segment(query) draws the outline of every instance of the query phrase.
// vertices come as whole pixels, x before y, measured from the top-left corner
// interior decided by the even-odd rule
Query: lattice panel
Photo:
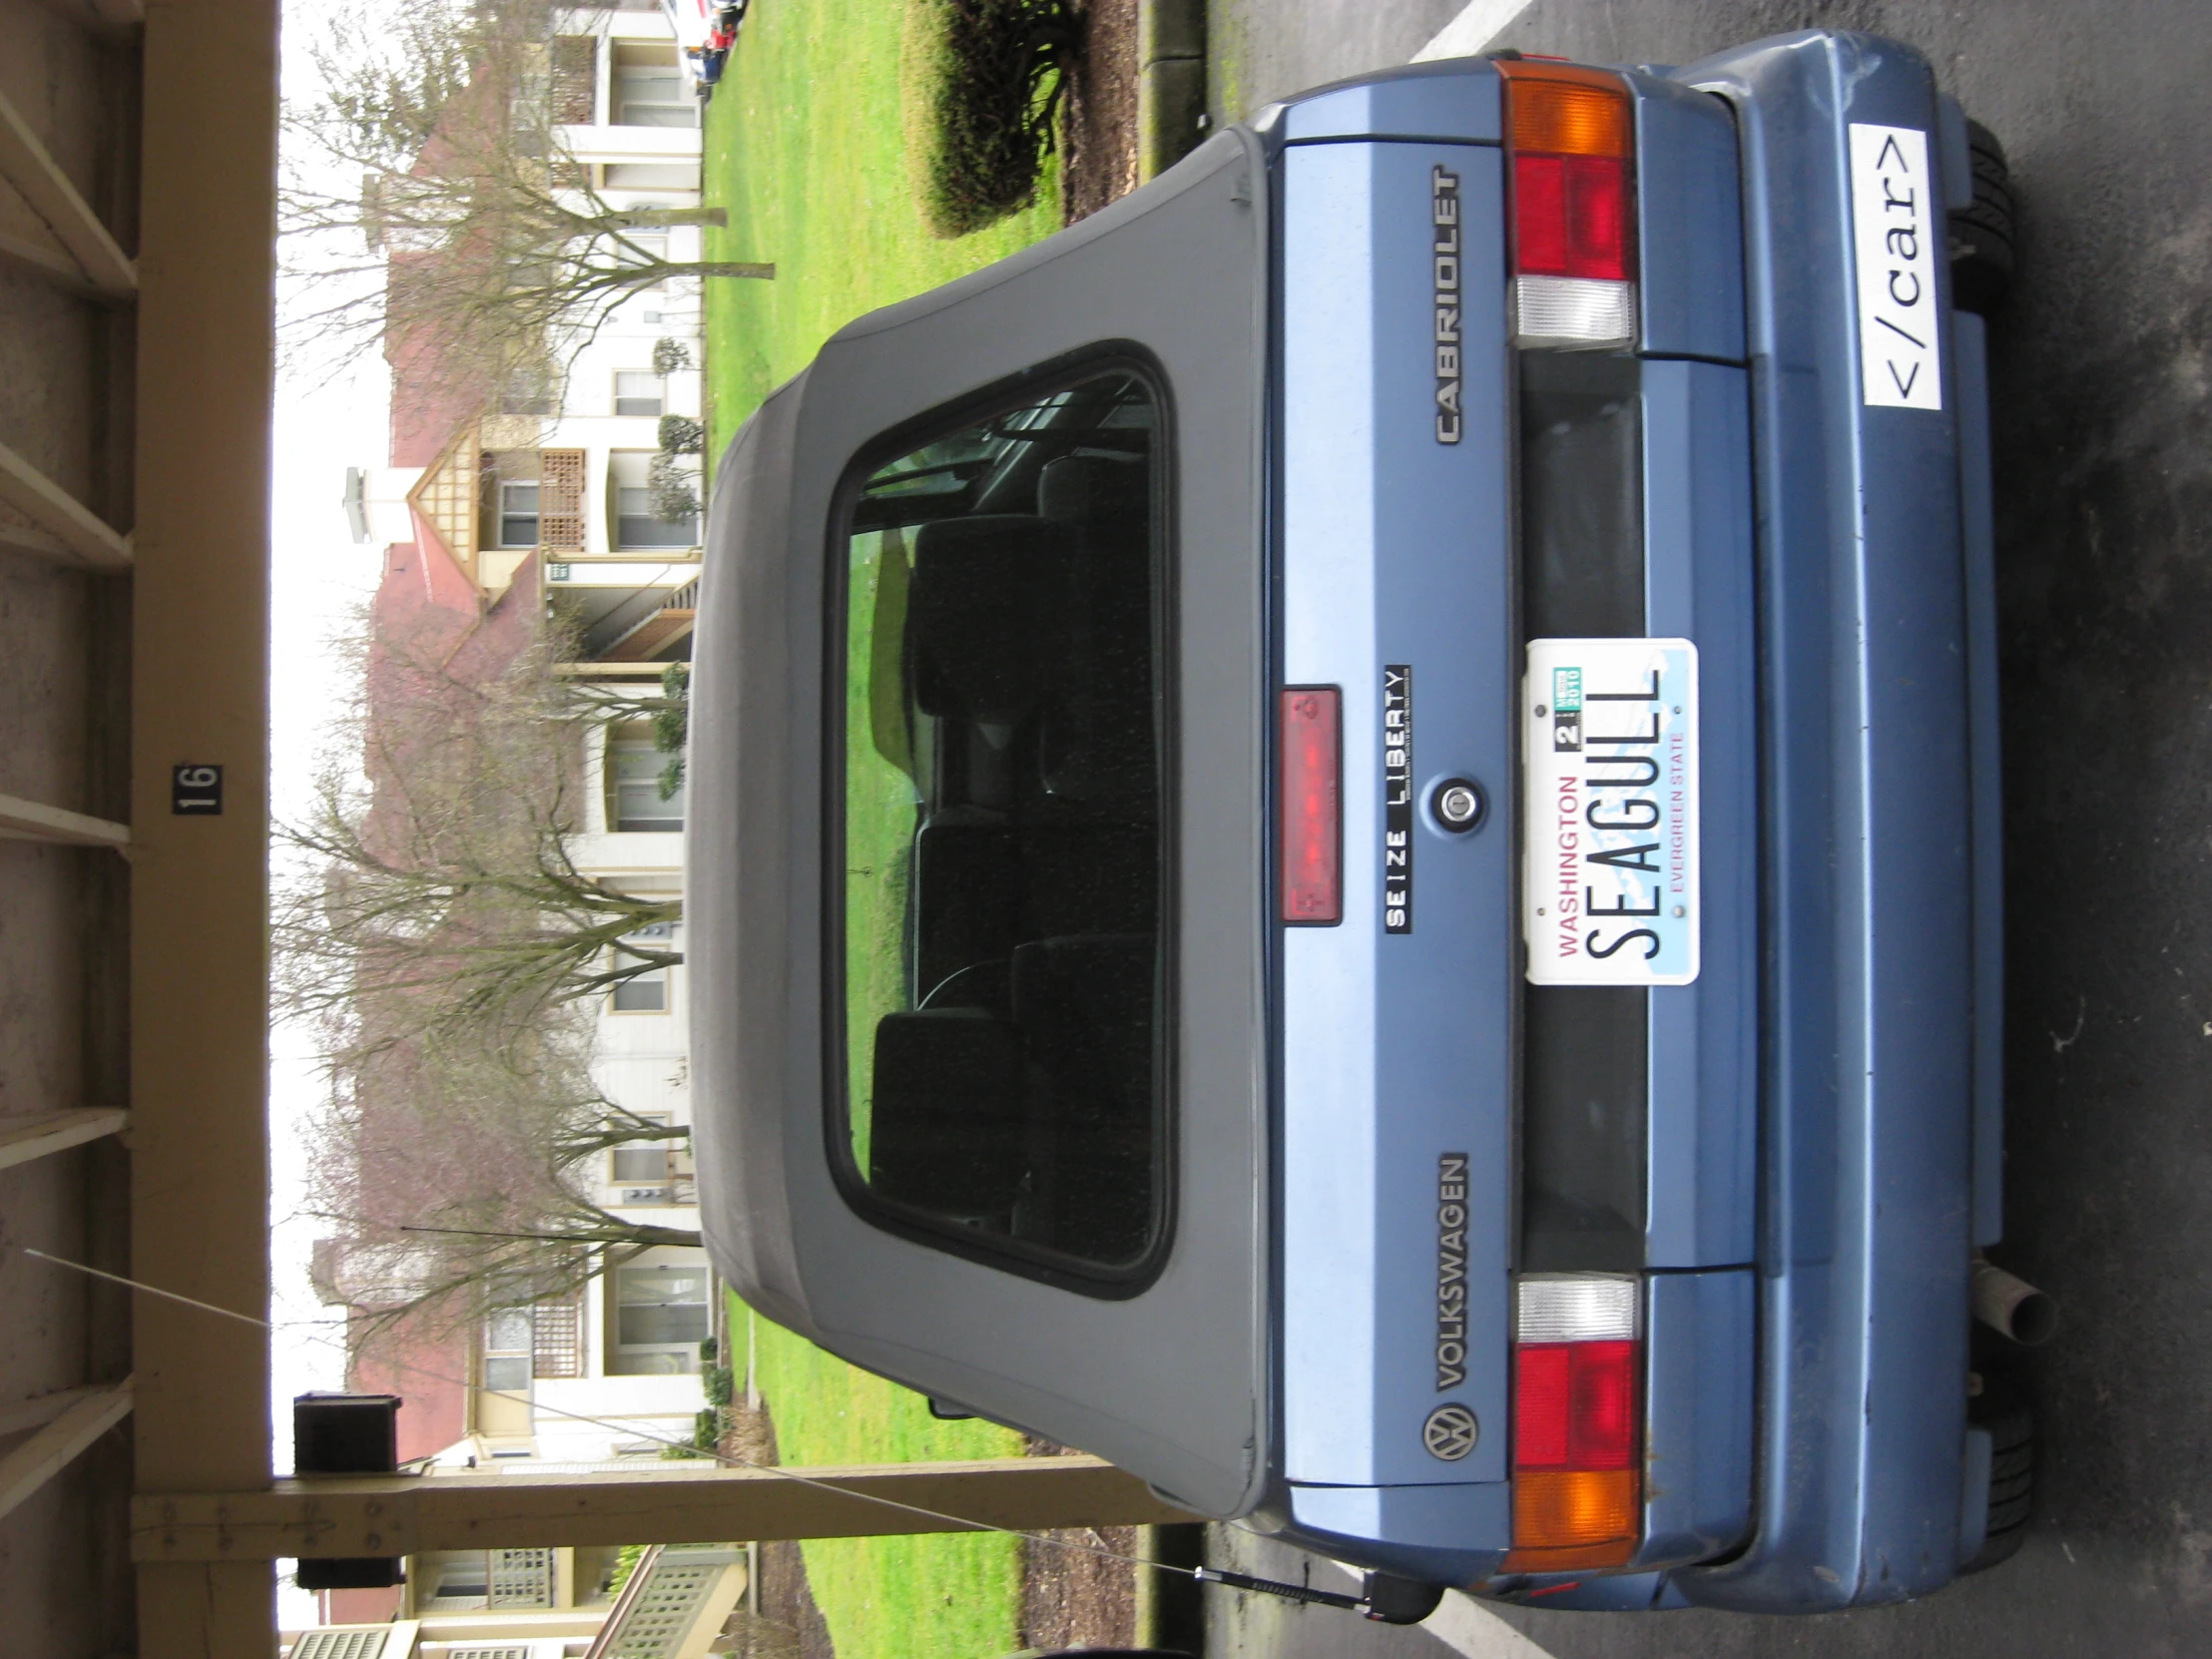
[[[549,1548],[507,1548],[488,1551],[488,1605],[493,1608],[546,1608],[554,1603],[554,1552]]]
[[[390,1632],[388,1628],[330,1629],[307,1631],[298,1638],[290,1652],[290,1659],[382,1659]]]
[[[540,546],[547,553],[581,553],[585,545],[583,512],[586,474],[586,452],[580,449],[545,449],[540,451]]]
[[[554,123],[570,125],[591,125],[595,117],[596,40],[589,36],[562,36],[553,39],[551,55],[551,112]]]
[[[724,1567],[718,1564],[662,1564],[656,1561],[649,1582],[631,1606],[620,1631],[607,1648],[608,1659],[672,1659]]]
[[[583,1376],[583,1331],[580,1305],[571,1299],[537,1304],[533,1310],[533,1377],[540,1379],[575,1379]]]

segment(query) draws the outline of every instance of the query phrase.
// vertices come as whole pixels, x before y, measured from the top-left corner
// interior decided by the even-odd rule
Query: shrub
[[[655,373],[664,376],[692,367],[694,363],[689,346],[684,342],[672,337],[663,337],[654,344],[651,362]]]
[[[681,464],[679,458],[666,452],[655,454],[648,467],[648,504],[654,517],[664,522],[677,523],[696,516],[701,508],[697,474]]]
[[[672,454],[698,454],[703,451],[705,432],[703,422],[694,417],[678,414],[660,416],[658,431],[658,446],[662,452]]]
[[[712,1406],[723,1406],[730,1404],[735,1394],[735,1381],[732,1369],[718,1367],[710,1367],[702,1373],[703,1389],[705,1396]]]
[[[946,239],[969,234],[1032,202],[1043,158],[1055,150],[1055,125],[1067,72],[1082,48],[1077,0],[906,0],[904,62],[906,138],[922,216],[933,234]]]

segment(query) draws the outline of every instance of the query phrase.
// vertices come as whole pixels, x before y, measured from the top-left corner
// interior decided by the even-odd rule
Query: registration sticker
[[[1524,685],[1523,921],[1528,981],[1539,984],[1660,985],[1689,983],[1697,977],[1700,910],[1698,847],[1697,653],[1688,639],[1531,640]]]

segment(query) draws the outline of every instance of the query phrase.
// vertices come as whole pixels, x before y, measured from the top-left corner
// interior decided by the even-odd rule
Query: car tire
[[[1984,1382],[1984,1391],[1969,1402],[1969,1419],[1991,1435],[1992,1447],[1986,1525],[1982,1544],[1973,1556],[1958,1567],[1961,1574],[1981,1572],[2011,1557],[2024,1541],[2031,1517],[2034,1461],[2033,1419],[2030,1407],[2015,1387],[1992,1377]]]
[[[2004,150],[1994,135],[1981,124],[1970,120],[1966,123],[1973,188],[1973,205],[1950,215],[1948,223],[1953,302],[1957,308],[1985,315],[2001,303],[2011,287],[2015,269],[2017,217]]]

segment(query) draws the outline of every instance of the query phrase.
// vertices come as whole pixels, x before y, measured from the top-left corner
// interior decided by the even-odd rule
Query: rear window
[[[830,1141],[848,1193],[876,1220],[957,1250],[1108,1295],[1141,1283],[1165,1246],[1168,1124],[1163,776],[1165,714],[1163,408],[1150,376],[1134,367],[1093,368],[1013,406],[967,412],[935,439],[856,466],[835,544],[843,593],[832,609],[844,721],[831,736],[842,880],[831,879],[830,1032],[842,1034]]]

